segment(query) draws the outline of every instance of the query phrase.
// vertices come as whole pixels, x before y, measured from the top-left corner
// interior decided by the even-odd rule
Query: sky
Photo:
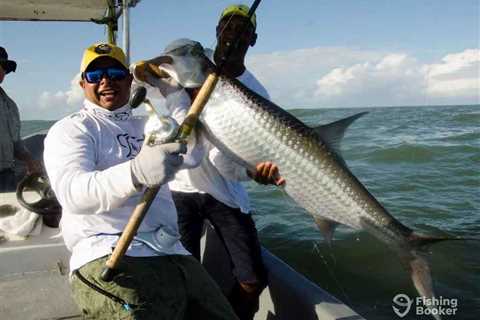
[[[286,109],[303,108],[450,105],[480,104],[480,0],[474,0],[310,0],[285,1],[275,0],[263,0],[257,10],[257,44],[248,51],[247,66],[267,88],[273,102]],[[83,94],[78,84],[80,60],[84,49],[93,43],[106,40],[106,33],[102,26],[84,22],[26,22],[0,21],[0,45],[6,48],[10,58],[18,62],[17,72],[8,74],[1,86],[17,103],[23,120],[55,120],[81,109]],[[206,47],[215,47],[215,28],[220,12],[233,1],[201,0],[174,1],[142,0],[131,12],[131,62],[158,56],[170,41],[184,37],[199,41]]]

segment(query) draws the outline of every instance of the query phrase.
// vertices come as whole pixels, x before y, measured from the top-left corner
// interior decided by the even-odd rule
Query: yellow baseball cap
[[[103,57],[110,57],[120,63],[128,70],[128,67],[126,61],[126,57],[122,49],[112,44],[104,43],[97,43],[87,48],[84,52],[83,57],[81,63],[80,71],[83,72],[88,68],[89,64],[98,58]]]
[[[221,20],[225,17],[233,15],[237,15],[242,16],[248,18],[249,7],[247,5],[239,4],[235,4],[227,7],[223,10],[220,16],[220,20]],[[256,28],[256,15],[255,13],[251,16],[250,20],[254,28]]]

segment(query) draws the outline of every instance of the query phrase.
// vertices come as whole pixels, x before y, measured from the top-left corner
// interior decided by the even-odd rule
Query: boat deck
[[[63,242],[59,229],[49,227],[42,225],[41,233],[36,236],[31,236],[24,240],[7,240],[4,237],[0,247],[0,312],[2,319],[16,319],[20,320],[39,319],[45,320],[49,319],[81,319],[80,313],[71,297],[68,279],[68,263],[70,255]],[[1,204],[7,204],[16,205],[15,195],[12,193],[1,195]]]
[[[42,225],[41,233],[23,240],[1,241],[0,246],[0,314],[2,319],[19,320],[40,320],[81,319],[81,315],[72,298],[68,280],[68,263],[70,254],[64,245],[59,229],[52,228]],[[260,309],[255,316],[255,320],[282,320],[291,319],[314,320],[318,319],[333,320],[355,320],[364,319],[343,303],[298,273],[263,247],[263,259],[269,274],[269,284],[260,297]],[[233,277],[229,270],[229,262],[224,248],[212,228],[207,226],[206,236],[202,239],[203,257],[203,264],[219,284],[223,291],[227,293],[233,285]],[[1,204],[9,204],[16,205],[15,194],[1,194]]]

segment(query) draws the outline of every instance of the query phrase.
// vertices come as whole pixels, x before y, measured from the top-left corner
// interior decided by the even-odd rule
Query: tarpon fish
[[[428,263],[418,251],[423,245],[451,238],[433,237],[418,234],[394,218],[351,172],[340,154],[340,144],[348,125],[367,113],[360,113],[333,123],[312,128],[278,106],[255,93],[236,80],[221,76],[201,115],[201,126],[210,141],[233,160],[249,169],[253,169],[259,162],[270,161],[277,165],[281,175],[287,181],[283,187],[290,197],[312,215],[327,241],[331,241],[335,227],[340,223],[358,230],[365,230],[397,251],[409,270],[414,284],[421,296],[434,297]],[[178,60],[174,63],[182,63]]]

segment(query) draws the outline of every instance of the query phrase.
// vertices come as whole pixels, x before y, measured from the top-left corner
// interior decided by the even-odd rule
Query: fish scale
[[[348,188],[344,180],[350,178],[350,174],[346,173],[335,161],[333,153],[329,151],[320,153],[327,148],[310,132],[308,127],[303,127],[294,120],[283,114],[279,115],[263,109],[260,101],[254,103],[231,82],[223,77],[217,85],[202,115],[203,122],[210,136],[217,137],[229,152],[233,152],[235,158],[240,158],[248,163],[249,167],[253,168],[258,162],[269,161],[276,163],[281,170],[281,174],[287,181],[285,191],[298,203],[313,215],[325,217],[357,229],[363,228],[359,217],[368,215],[365,209],[358,205],[358,197],[354,193],[354,188]]]

